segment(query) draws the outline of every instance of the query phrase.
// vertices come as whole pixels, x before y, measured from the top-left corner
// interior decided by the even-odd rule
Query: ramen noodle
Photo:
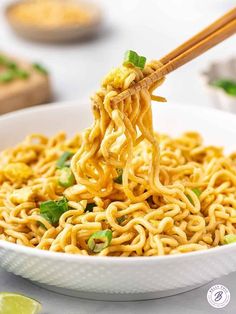
[[[29,135],[23,142],[14,147],[4,150],[0,156],[0,239],[38,249],[84,255],[121,256],[126,257],[177,254],[208,249],[230,242],[236,233],[236,155],[225,156],[221,147],[204,146],[201,135],[196,132],[187,132],[176,138],[154,132],[152,122],[151,99],[164,101],[163,97],[153,96],[153,90],[165,80],[160,80],[148,90],[143,90],[114,106],[112,98],[136,83],[160,67],[160,63],[154,60],[141,69],[127,64],[111,71],[105,78],[99,91],[92,97],[93,125],[69,140],[63,132],[49,138],[40,134]]]

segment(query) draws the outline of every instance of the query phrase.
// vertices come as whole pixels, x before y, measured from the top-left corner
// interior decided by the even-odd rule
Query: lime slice
[[[20,294],[13,293],[7,292],[4,292],[0,293],[0,313],[3,314],[36,314],[40,312],[41,308],[41,304],[35,300]]]

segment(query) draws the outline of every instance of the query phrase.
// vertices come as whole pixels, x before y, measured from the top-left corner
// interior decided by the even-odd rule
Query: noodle
[[[0,154],[0,239],[27,246],[51,251],[85,255],[122,256],[145,256],[177,254],[207,249],[225,244],[225,236],[236,234],[236,170],[235,155],[225,156],[221,148],[212,146],[204,146],[201,136],[195,132],[186,132],[181,137],[173,138],[167,135],[154,133],[152,125],[151,99],[163,101],[162,97],[152,95],[154,89],[162,83],[162,79],[148,90],[144,90],[113,106],[112,98],[157,69],[161,63],[154,61],[145,66],[144,70],[133,67],[123,66],[112,71],[104,80],[101,88],[92,98],[92,106],[94,121],[92,126],[68,141],[64,133],[60,133],[50,138],[37,134],[30,135],[16,147],[7,149]],[[40,210],[40,204],[48,200],[61,200],[64,195],[68,204],[68,209],[60,215],[58,223],[54,225]],[[70,165],[75,181],[67,188],[57,183],[61,170],[56,167],[59,158],[67,150],[74,154]],[[100,231],[109,243],[97,251],[101,244],[92,238]],[[113,233],[111,239],[109,231]]]

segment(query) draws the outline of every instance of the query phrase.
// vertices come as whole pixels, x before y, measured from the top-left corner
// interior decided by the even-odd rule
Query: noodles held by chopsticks
[[[176,254],[207,249],[225,244],[227,236],[236,235],[236,164],[235,153],[228,157],[224,155],[221,148],[210,146],[204,146],[200,134],[193,132],[188,132],[177,138],[155,133],[152,124],[151,101],[153,90],[164,81],[159,81],[148,90],[144,90],[113,106],[112,98],[157,69],[161,64],[155,61],[148,64],[142,69],[128,65],[124,65],[114,70],[105,78],[99,91],[92,97],[93,125],[68,141],[62,132],[51,138],[35,134],[29,136],[17,146],[3,151],[0,157],[0,239],[23,245],[52,251],[86,255],[125,256],[146,256]],[[74,153],[69,166],[62,168]],[[48,208],[55,206],[55,212],[47,212]],[[67,157],[64,152],[70,152]]]

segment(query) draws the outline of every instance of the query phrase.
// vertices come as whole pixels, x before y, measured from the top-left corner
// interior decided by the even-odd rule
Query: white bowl
[[[216,61],[210,64],[209,66],[202,74],[207,91],[212,101],[212,105],[216,108],[231,112],[236,114],[236,97],[231,95],[227,94],[223,89],[212,86],[211,83],[219,79],[229,79],[236,80],[236,58],[232,58],[225,61]]]
[[[146,299],[170,295],[185,291],[204,284],[216,278],[227,274],[236,270],[236,244],[227,245],[205,251],[200,251],[174,256],[148,257],[98,257],[74,255],[44,251],[30,248],[6,242],[0,240],[0,265],[9,271],[42,285],[48,289],[71,295],[89,298],[113,300],[123,300]],[[40,106],[5,115],[0,118],[0,149],[15,144],[30,132],[41,132],[49,135],[63,129],[71,134],[80,130],[89,125],[91,121],[90,106],[80,106],[75,103],[66,103],[61,105]],[[207,143],[225,146],[228,151],[236,150],[236,116],[211,109],[200,109],[192,106],[188,107],[174,104],[170,105],[154,104],[153,109],[153,115],[154,125],[157,130],[175,135],[187,130],[196,130],[202,133]]]

